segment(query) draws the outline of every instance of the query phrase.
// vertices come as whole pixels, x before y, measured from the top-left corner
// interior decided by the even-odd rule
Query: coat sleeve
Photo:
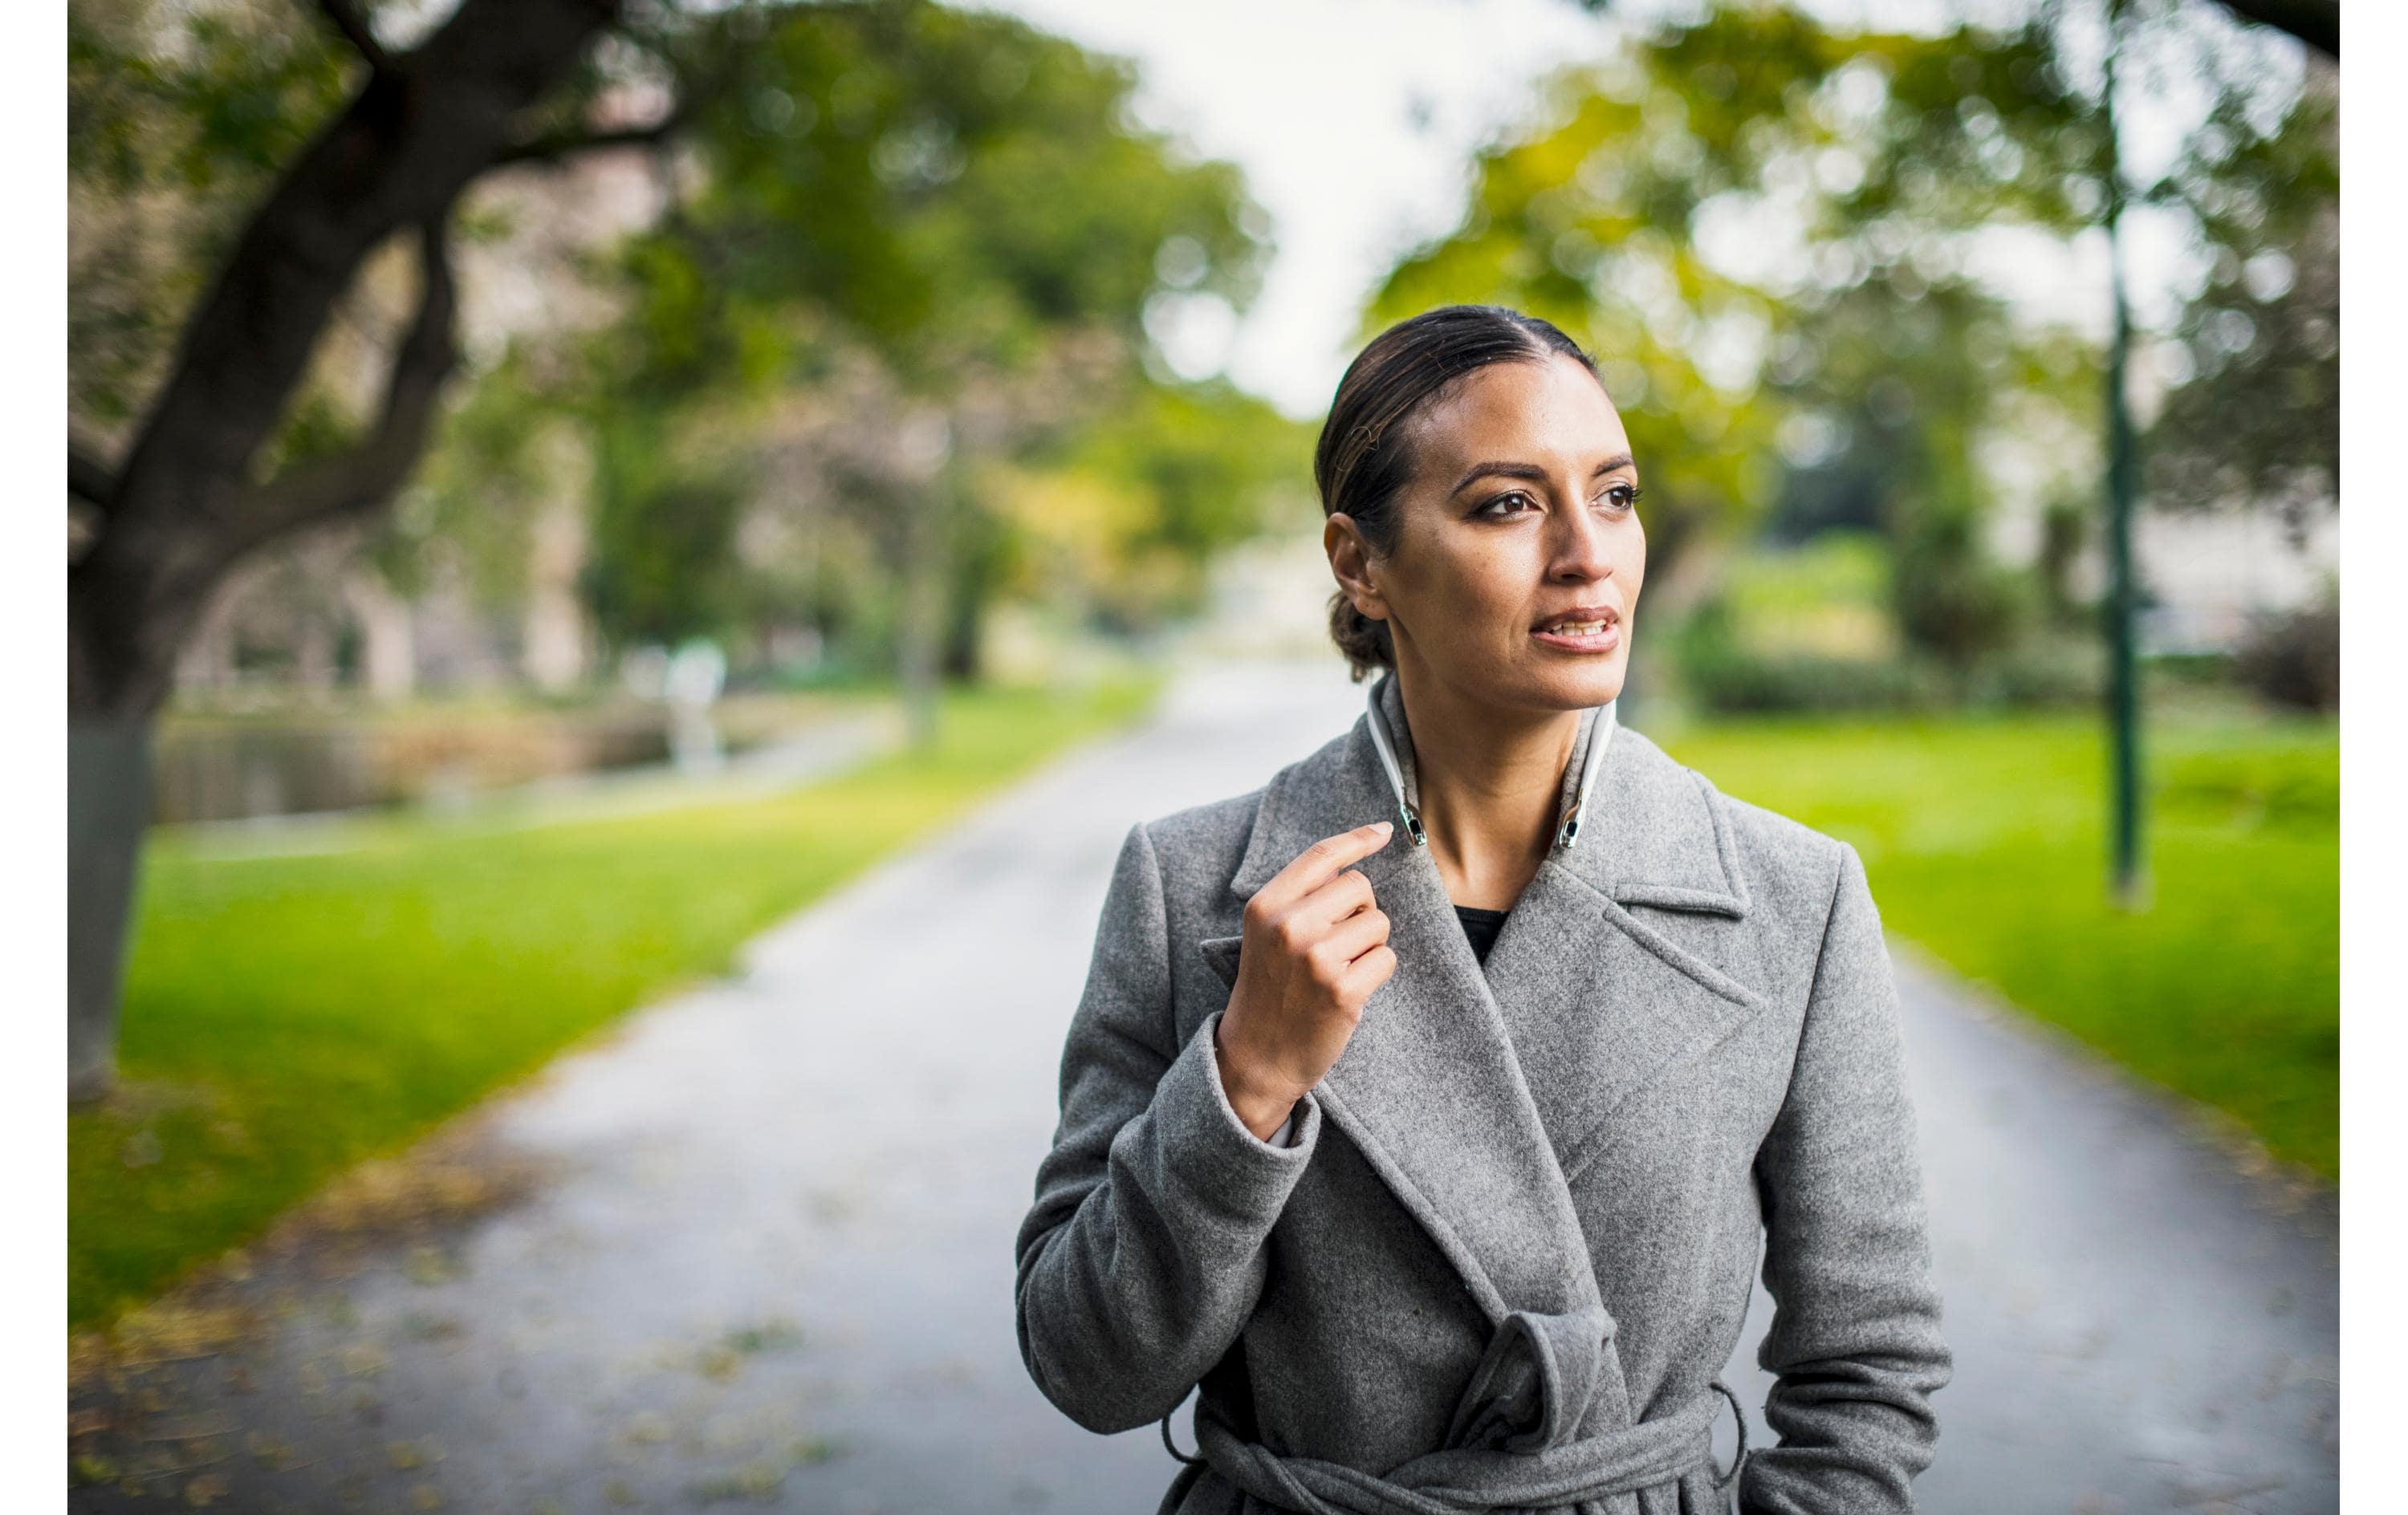
[[[1164,888],[1151,836],[1141,824],[1126,837],[1105,901],[1086,984],[1067,1036],[1060,1072],[1060,1121],[1017,1240],[1016,1319],[1023,1357],[1033,1380],[1053,1403],[1087,1429],[1107,1433],[1146,1425],[1169,1412],[1227,1350],[1254,1310],[1266,1277],[1266,1238],[1317,1145],[1321,1112],[1312,1095],[1299,1102],[1289,1146],[1272,1146],[1252,1135],[1226,1101],[1213,1051],[1218,1009],[1181,1046],[1175,1030]]]
[[[1756,1157],[1756,1173],[1766,1222],[1764,1280],[1777,1308],[1757,1359],[1776,1378],[1764,1411],[1780,1442],[1749,1457],[1739,1501],[1745,1515],[1869,1515],[1914,1509],[1911,1482],[1931,1461],[1938,1428],[1928,1397],[1950,1379],[1953,1361],[1940,1332],[1940,1302],[1932,1278],[1914,1116],[1906,1087],[1899,1027],[1899,1000],[1876,908],[1856,850],[1844,843],[1786,1099]]]

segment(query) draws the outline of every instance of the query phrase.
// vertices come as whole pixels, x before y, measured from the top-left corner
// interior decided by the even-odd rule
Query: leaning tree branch
[[[115,503],[119,484],[114,473],[97,460],[70,442],[68,448],[67,489],[70,496],[81,499],[106,511]]]
[[[274,527],[339,503],[370,501],[407,476],[409,437],[433,434],[435,381],[450,369],[451,297],[445,266],[433,268],[431,309],[394,353],[394,381],[350,465],[294,464],[268,486],[251,483],[259,459],[286,420],[336,307],[372,251],[446,217],[522,118],[572,73],[599,33],[620,21],[630,0],[458,0],[447,18],[385,71],[373,71],[316,131],[249,214],[176,341],[173,362],[117,465],[117,486],[106,526],[70,567],[69,707],[148,719],[170,693],[180,643],[224,571],[272,538]],[[348,0],[351,13],[367,13],[366,0]]]
[[[379,73],[389,73],[393,67],[392,58],[374,35],[373,29],[351,0],[318,0],[318,8],[363,58]]]
[[[244,495],[232,509],[229,556],[282,534],[379,509],[400,488],[419,461],[437,415],[441,390],[459,360],[455,328],[458,299],[443,215],[421,223],[422,296],[410,327],[394,350],[380,422],[371,437],[344,453],[294,465]]]
[[[682,104],[658,121],[649,125],[597,132],[549,134],[504,145],[492,161],[494,167],[523,164],[543,166],[561,166],[569,156],[612,148],[657,146],[682,128],[691,116]]]

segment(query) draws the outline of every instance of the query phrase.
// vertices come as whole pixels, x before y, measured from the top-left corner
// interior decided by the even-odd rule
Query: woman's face
[[[1433,680],[1463,701],[1548,711],[1591,707],[1617,697],[1625,679],[1632,622],[1645,567],[1645,533],[1634,507],[1640,484],[1623,423],[1597,379],[1570,357],[1551,354],[1545,361],[1503,361],[1474,371],[1412,422],[1413,478],[1396,503],[1396,539],[1386,555],[1374,555],[1350,518],[1334,514],[1326,524],[1325,544],[1339,579],[1363,614],[1388,623],[1406,680],[1418,686]]]

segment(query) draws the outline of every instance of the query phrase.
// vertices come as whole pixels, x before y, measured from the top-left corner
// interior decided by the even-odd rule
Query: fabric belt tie
[[[1242,1436],[1210,1402],[1198,1401],[1195,1421],[1198,1457],[1179,1454],[1164,1422],[1165,1443],[1181,1462],[1206,1464],[1238,1489],[1275,1507],[1310,1515],[1483,1515],[1498,1508],[1541,1509],[1574,1505],[1672,1482],[1701,1463],[1712,1468],[1711,1428],[1725,1398],[1739,1420],[1739,1450],[1730,1468],[1713,1477],[1718,1491],[1734,1482],[1746,1457],[1746,1425],[1736,1395],[1717,1378],[1705,1394],[1629,1426],[1582,1437],[1574,1435],[1596,1383],[1598,1353],[1613,1329],[1600,1310],[1556,1315],[1516,1312],[1505,1318],[1460,1404],[1445,1449],[1416,1457],[1381,1476],[1322,1459],[1281,1454]]]

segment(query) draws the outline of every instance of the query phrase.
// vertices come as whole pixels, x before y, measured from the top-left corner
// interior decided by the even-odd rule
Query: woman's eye
[[[1507,492],[1485,502],[1480,513],[1487,516],[1499,517],[1537,508],[1537,502],[1526,492],[1516,490]]]
[[[1627,510],[1635,507],[1642,493],[1639,486],[1627,483],[1617,483],[1609,488],[1599,498],[1616,510]]]

